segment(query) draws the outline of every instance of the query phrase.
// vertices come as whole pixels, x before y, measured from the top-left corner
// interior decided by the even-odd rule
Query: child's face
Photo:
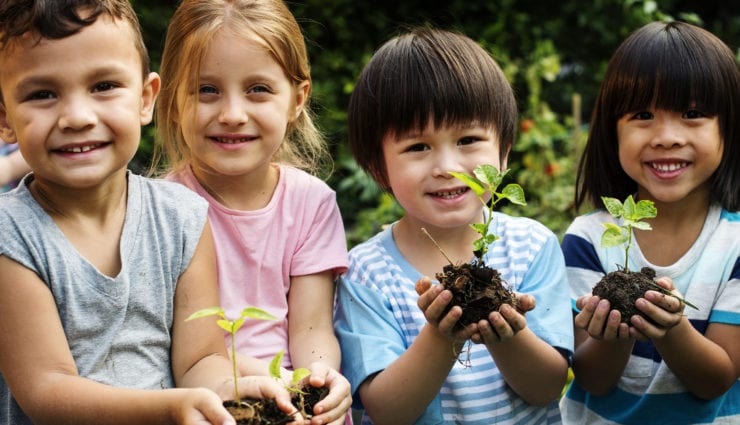
[[[617,133],[619,144],[619,158],[622,168],[637,184],[640,198],[667,203],[682,201],[688,197],[706,202],[710,193],[708,181],[719,165],[722,158],[723,152],[717,117],[708,117],[697,110],[690,109],[682,113],[656,109],[626,114],[617,121]]]
[[[0,134],[4,140],[18,143],[23,155],[35,173],[37,180],[44,180],[68,187],[87,187],[101,182],[118,171],[123,172],[139,146],[141,126],[150,122],[154,103],[159,85],[158,77],[153,73],[143,82],[141,71],[141,59],[134,42],[134,31],[128,24],[103,15],[98,18],[95,23],[68,37],[54,40],[43,39],[36,45],[36,38],[27,34],[18,39],[18,43],[3,52],[0,62],[0,85],[5,103],[0,110]]]
[[[494,129],[475,126],[463,127],[444,127],[435,129],[433,124],[429,124],[422,132],[398,136],[390,134],[385,137],[382,144],[389,185],[394,195],[406,212],[406,219],[417,221],[420,227],[435,228],[454,228],[480,221],[482,205],[475,193],[459,180],[449,175],[449,171],[472,173],[476,166],[484,163],[493,165],[500,169],[507,167],[499,162],[499,142]]]
[[[245,175],[257,176],[268,170],[272,158],[284,140],[288,125],[299,113],[305,102],[309,87],[307,82],[297,86],[287,78],[282,68],[264,48],[256,42],[227,30],[220,30],[212,40],[203,58],[199,73],[199,87],[188,95],[183,89],[178,94],[183,110],[181,125],[185,141],[192,154],[192,160],[195,171],[204,170],[201,176],[234,176]]]

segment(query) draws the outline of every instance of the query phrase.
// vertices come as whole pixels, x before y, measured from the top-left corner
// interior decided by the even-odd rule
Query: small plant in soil
[[[501,192],[496,192],[497,187],[501,184],[507,171],[501,172],[494,166],[487,164],[481,164],[474,169],[473,175],[465,173],[448,172],[453,176],[466,184],[476,195],[486,209],[483,223],[474,223],[470,225],[480,236],[473,244],[474,259],[470,263],[454,264],[440,247],[440,250],[450,264],[445,265],[442,272],[435,275],[444,288],[452,292],[453,298],[447,309],[455,305],[461,306],[463,313],[455,326],[458,331],[470,324],[486,319],[491,311],[497,311],[504,303],[517,307],[516,297],[498,271],[486,265],[484,257],[490,245],[500,237],[489,231],[493,218],[493,211],[496,204],[505,198],[516,205],[526,205],[524,193],[521,187],[514,183],[506,185]],[[486,192],[490,194],[490,201],[486,201]]]
[[[632,245],[633,229],[652,230],[650,224],[641,220],[657,217],[657,210],[652,201],[646,200],[635,202],[631,194],[623,203],[618,199],[607,197],[601,197],[608,212],[616,219],[622,219],[622,224],[608,223],[603,224],[605,228],[601,240],[601,246],[605,248],[624,245],[624,265],[617,265],[617,270],[605,275],[592,290],[592,294],[609,301],[612,309],[620,311],[622,323],[629,323],[629,318],[636,314],[651,320],[635,307],[635,301],[644,295],[647,290],[655,290],[677,298],[686,305],[696,309],[694,305],[672,293],[653,281],[656,275],[655,270],[649,267],[644,267],[639,271],[630,271],[628,267],[628,256],[629,250]]]
[[[223,402],[224,407],[230,412],[239,425],[278,425],[290,423],[294,419],[279,409],[275,401],[271,399],[241,399],[238,394],[238,387],[237,383],[238,375],[235,344],[236,333],[243,325],[247,318],[262,320],[277,320],[274,316],[258,308],[248,307],[242,310],[239,318],[232,320],[227,317],[223,309],[219,307],[211,307],[197,311],[189,316],[185,321],[211,316],[217,316],[221,318],[216,322],[219,327],[231,334],[231,355],[233,372],[234,398]]]
[[[314,387],[309,384],[299,385],[304,378],[310,376],[311,372],[306,368],[297,368],[292,373],[290,385],[285,385],[285,387],[291,394],[291,400],[301,414],[303,418],[308,419],[313,417],[314,406],[330,393],[328,387]],[[282,383],[281,369],[280,365],[285,351],[281,351],[274,356],[270,364],[269,371],[271,376]]]

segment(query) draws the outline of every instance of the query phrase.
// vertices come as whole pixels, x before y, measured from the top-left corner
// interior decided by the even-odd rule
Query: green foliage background
[[[572,207],[574,171],[585,138],[590,110],[608,59],[615,48],[631,31],[652,20],[684,20],[701,26],[715,33],[740,55],[740,2],[719,0],[692,1],[682,0],[453,0],[447,1],[395,0],[307,0],[287,2],[304,30],[312,64],[314,87],[312,105],[318,116],[318,123],[327,136],[334,159],[334,168],[327,182],[335,189],[345,223],[350,247],[364,240],[401,215],[402,211],[389,194],[381,192],[355,164],[346,148],[346,109],[355,79],[376,48],[404,29],[420,25],[431,25],[463,32],[489,50],[504,69],[517,94],[522,122],[517,142],[509,159],[509,177],[525,188],[528,207],[505,205],[501,209],[511,214],[528,216],[540,220],[560,236],[576,213]],[[151,55],[153,69],[157,71],[167,23],[177,1],[133,0],[133,4],[139,14]],[[131,168],[141,171],[148,167],[153,140],[152,126],[145,129],[144,140]]]

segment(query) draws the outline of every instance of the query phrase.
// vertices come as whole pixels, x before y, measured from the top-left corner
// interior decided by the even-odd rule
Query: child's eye
[[[428,145],[421,143],[417,143],[409,146],[406,150],[408,152],[420,152],[425,151],[429,149]]]
[[[199,93],[202,94],[217,94],[218,90],[214,87],[210,85],[203,85],[199,87]]]
[[[116,88],[118,85],[114,83],[110,82],[103,82],[96,84],[93,88],[93,92],[99,92],[108,91]]]
[[[458,142],[459,145],[469,145],[474,143],[480,140],[478,137],[470,136],[466,137],[462,137]]]
[[[44,100],[53,99],[55,96],[53,92],[46,90],[40,90],[30,93],[27,97],[26,95],[26,100],[32,101],[33,100]]]
[[[654,116],[651,112],[647,111],[641,111],[632,115],[632,119],[641,120],[648,120],[653,118]]]
[[[683,118],[688,119],[695,119],[702,118],[706,117],[706,114],[696,109],[690,109],[683,113]]]
[[[248,92],[251,93],[271,93],[271,91],[268,86],[262,85],[258,85],[251,87]]]

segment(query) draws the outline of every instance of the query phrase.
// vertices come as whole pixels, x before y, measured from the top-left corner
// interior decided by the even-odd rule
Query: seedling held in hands
[[[290,385],[286,385],[285,388],[290,392],[302,392],[298,385],[299,382],[311,374],[310,370],[306,368],[297,368],[292,373],[291,381]],[[270,362],[269,369],[270,376],[279,381],[282,382],[281,366],[282,359],[284,355],[284,350],[282,350],[274,356]]]
[[[242,310],[239,318],[232,320],[226,317],[225,311],[219,307],[211,307],[197,311],[189,316],[186,320],[187,321],[210,316],[219,316],[220,318],[217,322],[218,326],[231,334],[231,355],[233,371],[234,385],[234,400],[238,406],[241,402],[238,393],[238,383],[237,385],[238,374],[235,341],[236,332],[241,328],[244,323],[246,318],[250,318],[260,320],[277,320],[277,318],[261,309],[254,307],[248,307]],[[279,372],[279,360],[278,362],[278,374]]]
[[[622,272],[629,273],[628,264],[628,256],[629,250],[632,245],[633,229],[646,230],[652,230],[650,224],[641,220],[657,217],[657,211],[652,200],[641,200],[636,203],[630,194],[623,203],[616,198],[606,197],[601,198],[607,211],[616,219],[623,219],[621,225],[613,223],[603,223],[605,229],[602,235],[601,242],[602,247],[606,248],[624,245],[624,263],[622,268]],[[673,296],[688,306],[698,310],[697,307],[684,299],[675,295],[650,279],[649,282],[652,287],[665,294]]]
[[[483,223],[474,223],[470,225],[481,237],[473,242],[474,253],[478,260],[478,264],[482,264],[484,256],[488,249],[489,245],[497,240],[498,236],[493,234],[489,234],[489,228],[492,221],[494,206],[503,199],[507,199],[511,202],[518,205],[526,205],[524,193],[520,185],[513,183],[506,185],[501,192],[496,192],[497,187],[500,185],[508,171],[500,172],[495,166],[488,164],[480,164],[474,170],[473,175],[457,172],[450,171],[449,174],[460,180],[473,190],[487,211],[486,215]],[[491,200],[487,202],[484,195],[488,192],[491,196]]]

